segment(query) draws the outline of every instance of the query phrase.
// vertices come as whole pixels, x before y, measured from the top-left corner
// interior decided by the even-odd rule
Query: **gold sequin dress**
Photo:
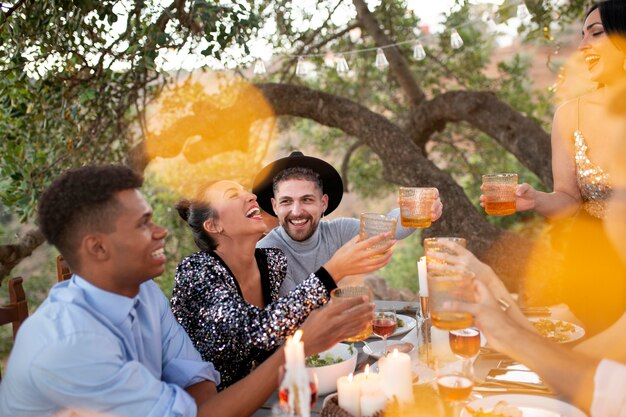
[[[610,196],[612,191],[609,174],[604,171],[601,167],[591,162],[587,154],[588,147],[581,131],[577,129],[574,133],[575,141],[575,158],[577,181],[583,202],[583,208],[591,215],[602,220],[605,216],[606,210],[606,203]]]

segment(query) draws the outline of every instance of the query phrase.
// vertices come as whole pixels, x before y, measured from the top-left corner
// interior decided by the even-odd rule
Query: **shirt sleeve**
[[[594,390],[591,409],[591,417],[626,417],[626,397],[624,394],[624,387],[626,387],[626,365],[609,360],[602,360],[597,368],[594,380]]]
[[[36,357],[28,371],[32,386],[52,404],[56,404],[63,409],[69,408],[107,413],[122,417],[148,416],[153,417],[169,416],[184,417],[197,415],[197,407],[192,397],[178,385],[164,382],[156,378],[140,362],[124,360],[123,348],[117,341],[99,334],[80,332],[46,346]]]
[[[215,369],[212,363],[204,361],[192,342],[188,335],[175,318],[173,314],[168,300],[159,289],[157,294],[160,299],[162,310],[161,319],[161,323],[163,331],[161,341],[163,349],[163,370],[162,379],[166,382],[172,383],[185,388],[192,385],[206,380],[211,381],[218,385],[220,384],[220,375]]]

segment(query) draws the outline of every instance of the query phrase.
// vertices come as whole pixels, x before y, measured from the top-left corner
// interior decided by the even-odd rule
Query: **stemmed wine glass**
[[[450,408],[450,416],[457,416],[460,412],[459,407],[470,395],[474,386],[474,377],[472,363],[470,359],[464,359],[461,363],[461,369],[451,367],[451,365],[443,369],[439,368],[437,362],[435,364],[437,375],[436,381],[439,394]]]
[[[372,325],[372,332],[376,335],[382,338],[383,342],[383,348],[381,354],[382,356],[386,355],[387,351],[387,337],[395,332],[397,325],[397,320],[395,310],[391,309],[385,309],[383,310],[378,310],[375,312],[375,316],[371,323]]]

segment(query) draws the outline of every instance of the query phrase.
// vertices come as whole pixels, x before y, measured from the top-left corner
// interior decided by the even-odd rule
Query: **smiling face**
[[[274,198],[272,198],[272,204],[274,211],[278,218],[280,224],[291,238],[296,241],[304,241],[311,237],[317,228],[321,219],[322,215],[327,208],[328,198],[326,194],[323,195],[317,184],[313,181],[297,179],[290,179],[278,183],[275,192]]]
[[[119,293],[125,293],[124,288],[132,288],[148,280],[159,276],[165,269],[164,239],[167,234],[167,229],[153,223],[152,218],[153,213],[149,205],[137,189],[129,189],[117,193],[115,197],[119,206],[115,209],[118,213],[114,223],[115,231],[105,234],[106,244],[110,249],[109,263],[115,270],[111,275],[115,281],[116,286],[113,290]]]
[[[579,49],[583,56],[592,80],[604,84],[614,84],[616,81],[623,80],[626,74],[624,68],[624,62],[626,55],[615,46],[606,33],[602,22],[599,10],[595,9],[589,14],[584,23],[582,33],[582,38]]]
[[[217,220],[208,219],[205,223],[205,230],[214,235],[223,235],[232,238],[243,235],[247,236],[252,235],[259,237],[262,235],[266,227],[254,194],[247,191],[239,184],[233,181],[218,181],[210,186],[206,191],[203,196],[206,200],[215,210],[217,214]]]

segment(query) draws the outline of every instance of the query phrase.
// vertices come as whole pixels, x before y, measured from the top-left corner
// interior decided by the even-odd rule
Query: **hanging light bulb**
[[[355,43],[361,39],[362,32],[360,28],[359,27],[355,27],[349,31],[349,35],[351,42]]]
[[[380,70],[384,70],[389,64],[387,59],[382,48],[378,48],[377,51],[376,55],[375,64],[376,68]]]
[[[522,21],[524,21],[531,17],[531,15],[525,3],[523,1],[521,4],[517,6],[517,17]]]
[[[308,73],[308,69],[307,64],[304,58],[305,57],[298,57],[295,73],[296,76],[305,77]]]
[[[262,59],[257,59],[254,66],[253,70],[253,74],[256,75],[261,75],[266,74],[266,68],[264,63]]]
[[[425,50],[423,46],[420,42],[418,42],[414,45],[413,52],[413,56],[415,60],[420,61],[426,58],[426,54]]]
[[[349,67],[347,62],[343,54],[340,54],[336,59],[336,70],[338,74],[345,74],[349,72]]]
[[[462,47],[463,45],[463,40],[460,35],[456,29],[452,29],[450,39],[450,44],[452,49],[458,49]]]

